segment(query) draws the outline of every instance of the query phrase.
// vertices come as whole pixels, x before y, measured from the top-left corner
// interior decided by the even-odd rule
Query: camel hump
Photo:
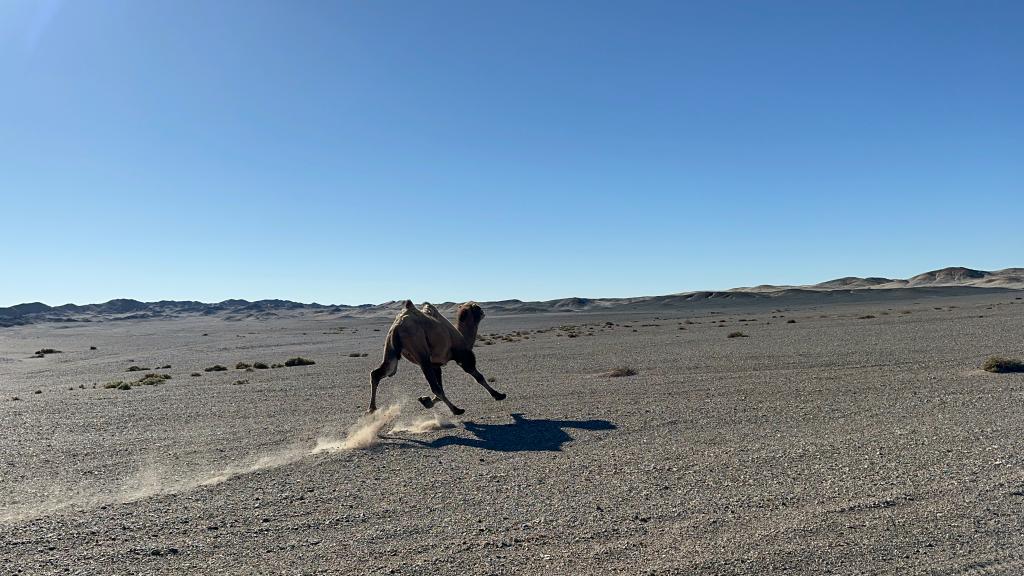
[[[408,310],[409,309],[413,309],[414,305],[412,301],[408,299],[404,301],[404,308]]]

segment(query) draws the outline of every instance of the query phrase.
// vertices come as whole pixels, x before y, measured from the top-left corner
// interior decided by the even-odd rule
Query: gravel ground
[[[691,307],[640,313],[488,316],[480,331],[491,336],[477,348],[480,368],[509,399],[498,403],[454,365],[445,369],[446,392],[467,414],[453,420],[442,406],[428,412],[412,400],[429,390],[418,369],[403,361],[397,376],[382,383],[380,405],[400,404],[399,424],[416,424],[433,413],[449,428],[389,433],[389,422],[372,448],[311,453],[319,441],[341,441],[366,408],[369,371],[376,366],[389,319],[338,320],[310,317],[234,322],[215,318],[38,325],[0,331],[0,574],[861,574],[1024,574],[1024,374],[988,374],[977,368],[988,354],[1024,356],[1024,301],[1020,292],[980,293],[974,296],[903,298],[844,304],[841,298],[750,305],[708,301]],[[125,372],[132,364],[173,376],[160,384],[123,390],[103,388],[106,382],[137,379],[146,372]],[[239,362],[276,363],[300,355],[317,361],[311,366],[246,371],[233,368]],[[603,373],[625,365],[638,370],[635,376],[608,379]],[[48,346],[64,352],[28,359]],[[203,372],[216,363],[230,370]]]

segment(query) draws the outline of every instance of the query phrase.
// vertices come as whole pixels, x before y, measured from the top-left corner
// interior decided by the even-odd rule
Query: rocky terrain
[[[376,366],[390,318],[385,314],[340,318],[305,307],[302,314],[235,318],[236,312],[90,322],[38,323],[0,329],[0,573],[5,574],[796,574],[1018,574],[1024,571],[1024,417],[1024,375],[987,373],[978,368],[989,355],[1024,356],[1024,291],[927,287],[898,290],[802,291],[774,297],[714,296],[641,299],[629,306],[566,312],[509,313],[488,306],[477,349],[480,369],[509,399],[497,403],[454,365],[444,369],[446,391],[468,412],[455,419],[441,407],[426,411],[413,400],[428,390],[421,373],[407,362],[381,386],[381,420],[365,420],[369,371]],[[316,362],[308,365],[283,365],[296,356]]]

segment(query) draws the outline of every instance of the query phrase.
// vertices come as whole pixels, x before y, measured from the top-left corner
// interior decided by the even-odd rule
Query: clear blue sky
[[[1024,3],[983,1],[515,2],[465,1],[105,1],[3,0],[0,4],[0,306],[28,301],[90,303],[114,298],[203,300],[279,298],[326,303],[644,295],[767,283],[808,283],[846,275],[906,276],[951,264],[990,269],[1024,264]]]

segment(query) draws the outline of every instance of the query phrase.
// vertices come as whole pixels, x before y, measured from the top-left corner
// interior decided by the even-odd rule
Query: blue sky
[[[809,283],[847,275],[905,276],[951,264],[990,269],[1024,265],[1024,5],[1019,2],[675,2],[422,2],[104,1],[6,0],[0,3],[0,234],[4,260],[0,306],[29,301],[89,303],[115,298],[204,300],[278,298],[327,303],[644,295],[767,283]]]

